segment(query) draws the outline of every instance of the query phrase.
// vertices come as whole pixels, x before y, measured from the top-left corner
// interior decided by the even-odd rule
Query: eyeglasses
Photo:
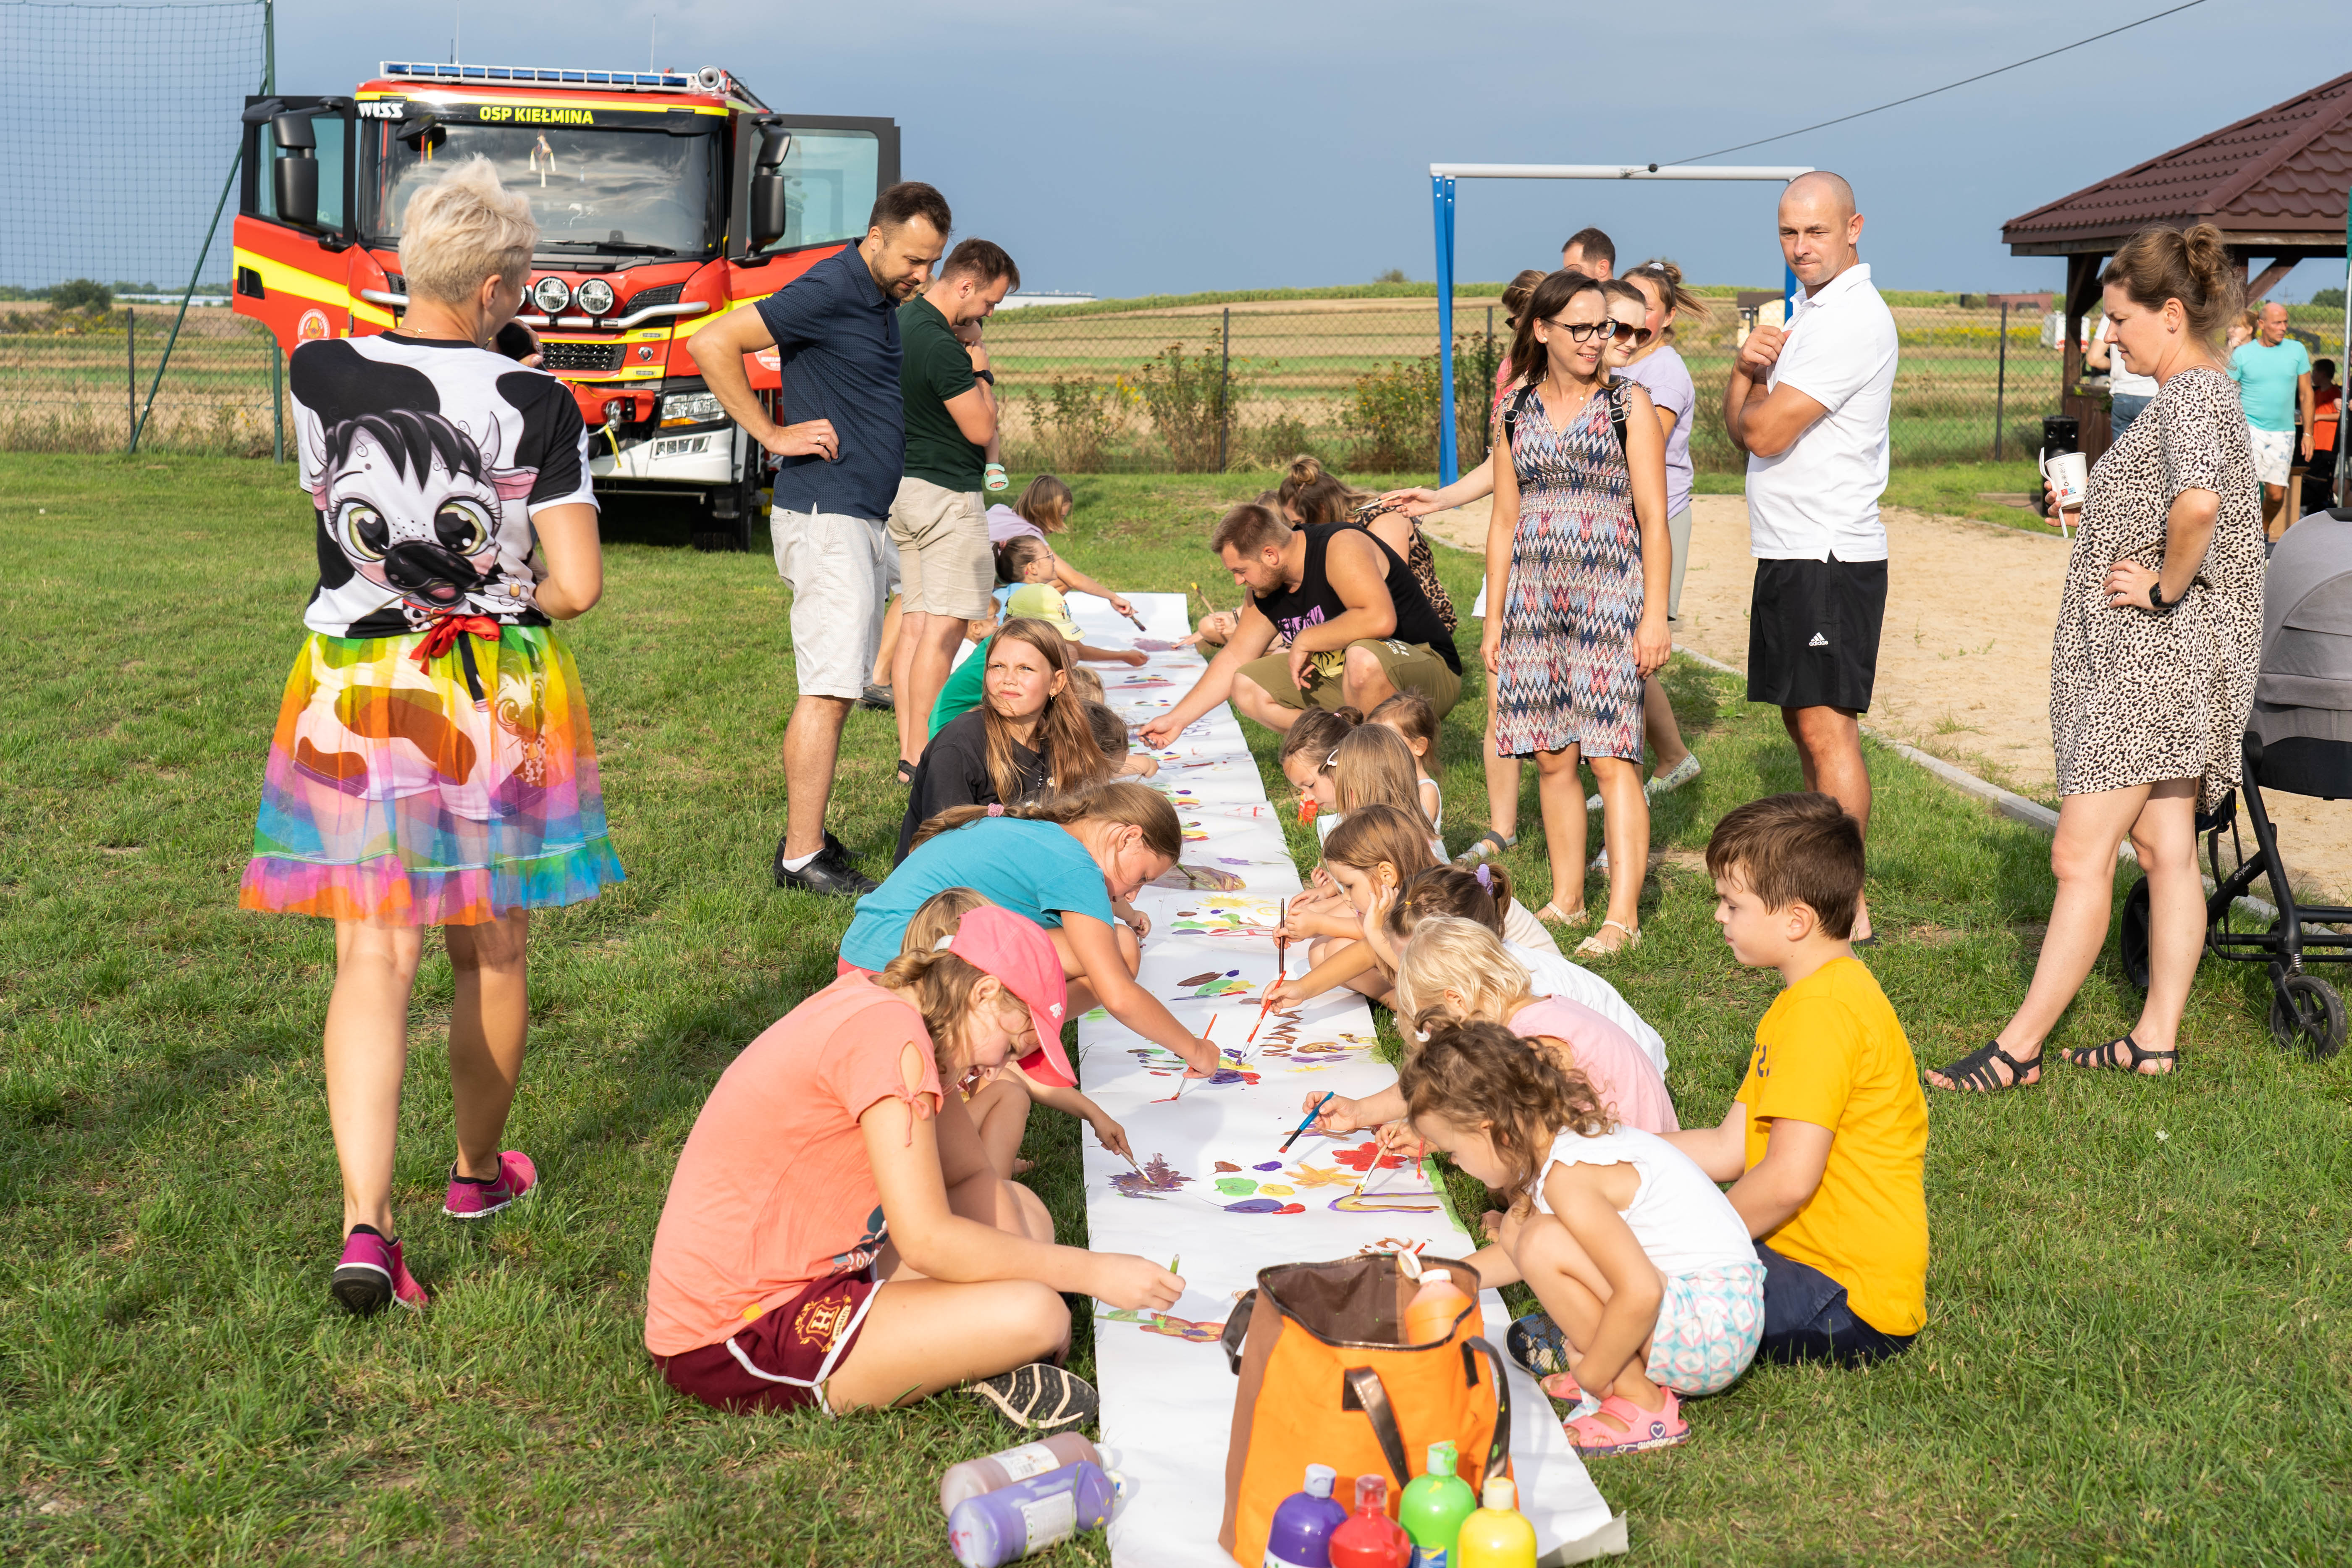
[[[1607,321],[1592,323],[1572,323],[1548,320],[1545,324],[1568,333],[1572,342],[1581,343],[1591,340],[1596,332],[1602,334],[1604,343],[1612,339],[1629,340],[1636,346],[1645,344],[1654,335],[1652,329],[1614,321]]]

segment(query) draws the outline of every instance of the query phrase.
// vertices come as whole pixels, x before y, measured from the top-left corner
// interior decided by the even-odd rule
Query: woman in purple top
[[[1680,268],[1669,261],[1652,259],[1610,286],[1612,291],[1624,289],[1643,302],[1651,336],[1639,347],[1621,338],[1609,353],[1617,375],[1641,385],[1648,393],[1665,437],[1668,530],[1673,552],[1668,597],[1669,622],[1676,616],[1691,534],[1690,501],[1694,471],[1690,452],[1690,433],[1696,402],[1694,384],[1683,359],[1670,344],[1671,324],[1683,310],[1704,316],[1706,305],[1683,286]],[[1653,772],[1644,791],[1653,796],[1675,790],[1698,776],[1701,765],[1684,742],[1662,683],[1654,674],[1644,682],[1644,734],[1652,754]]]

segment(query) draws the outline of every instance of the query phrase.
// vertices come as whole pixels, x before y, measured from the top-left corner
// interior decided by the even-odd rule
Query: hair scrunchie
[[[1480,886],[1491,895],[1493,891],[1493,878],[1491,867],[1487,864],[1483,862],[1475,868],[1474,874]]]
[[[991,803],[986,809],[986,815],[991,817],[1000,817],[1005,815],[1006,808],[1000,803]]]

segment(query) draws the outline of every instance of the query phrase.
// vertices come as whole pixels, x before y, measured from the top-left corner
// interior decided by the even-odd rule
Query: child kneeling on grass
[[[1852,954],[1849,938],[1864,880],[1861,829],[1831,795],[1811,792],[1766,797],[1728,812],[1712,835],[1706,859],[1719,895],[1716,917],[1741,965],[1779,968],[1787,987],[1760,1020],[1747,1075],[1720,1126],[1675,1134],[1674,1142],[1728,1192],[1768,1270],[1762,1359],[1781,1363],[1825,1359],[1847,1364],[1872,1363],[1904,1352],[1924,1324],[1928,1234],[1923,1187],[1928,1122],[1916,1063],[1899,1020],[1869,970]]]
[[[914,835],[912,851],[877,889],[861,898],[840,950],[841,966],[875,973],[898,955],[907,923],[927,900],[949,888],[966,887],[1045,929],[1070,983],[1071,1007],[1081,1014],[1100,1003],[1125,1026],[1184,1059],[1197,1077],[1214,1072],[1220,1058],[1214,1047],[1191,1033],[1135,979],[1149,921],[1129,903],[1141,886],[1175,866],[1181,847],[1181,825],[1167,797],[1144,784],[1113,781],[1022,806],[961,806],[938,815]]]
[[[1135,1310],[1166,1309],[1181,1292],[1181,1280],[1148,1259],[1054,1245],[1052,1219],[1040,1199],[992,1170],[967,1116],[946,1114],[944,1089],[1024,1052],[1030,1071],[1068,1081],[1059,1038],[1066,1004],[1060,964],[1039,928],[1003,910],[967,912],[945,947],[896,958],[878,975],[844,974],[761,1034],[720,1076],[681,1152],[651,1252],[646,1342],[671,1386],[719,1408],[847,1410],[898,1405],[968,1384],[1018,1427],[1074,1430],[1097,1414],[1096,1392],[1059,1365],[1072,1331],[1063,1291]]]
[[[1486,1287],[1525,1281],[1546,1310],[1512,1329],[1513,1349],[1555,1398],[1598,1397],[1598,1410],[1568,1421],[1570,1440],[1586,1457],[1674,1447],[1691,1436],[1677,1395],[1713,1394],[1731,1384],[1755,1355],[1764,1314],[1764,1278],[1738,1215],[1695,1163],[1664,1140],[1615,1121],[1585,1075],[1528,1046],[1500,1024],[1442,1022],[1402,1068],[1400,1084],[1416,1133],[1509,1203],[1508,1212],[1486,1216],[1492,1242],[1470,1260]]]
[[[1027,1173],[1032,1163],[1018,1157],[1032,1103],[1044,1104],[1087,1122],[1105,1149],[1132,1162],[1132,1151],[1122,1127],[1088,1097],[1056,1074],[1032,1075],[1020,1061],[1008,1059],[1000,1070],[964,1089],[960,1098],[997,1174],[1009,1178]],[[995,907],[973,889],[950,888],[925,901],[908,924],[901,946],[901,957],[933,952],[955,935],[961,919],[972,910]]]
[[[1612,1121],[1653,1134],[1674,1131],[1679,1123],[1661,1075],[1641,1046],[1616,1023],[1569,998],[1532,993],[1528,974],[1488,929],[1466,919],[1430,915],[1421,920],[1397,962],[1394,994],[1400,1029],[1409,1037],[1460,1022],[1495,1022],[1549,1055],[1562,1069],[1582,1075]],[[1380,1127],[1386,1147],[1407,1143],[1402,1091],[1393,1087],[1359,1099],[1307,1094],[1302,1109],[1323,1107],[1314,1124],[1327,1133],[1344,1134]]]

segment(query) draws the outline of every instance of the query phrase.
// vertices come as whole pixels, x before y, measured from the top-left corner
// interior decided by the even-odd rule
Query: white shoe
[[[1609,868],[1609,854],[1604,847],[1590,863],[1589,869],[1605,873]]]
[[[1704,770],[1695,753],[1686,753],[1685,760],[1664,774],[1654,776],[1644,783],[1643,790],[1646,798],[1650,798],[1676,790],[1699,776]],[[1597,793],[1588,797],[1586,807],[1589,812],[1598,812],[1603,808],[1602,797]]]

